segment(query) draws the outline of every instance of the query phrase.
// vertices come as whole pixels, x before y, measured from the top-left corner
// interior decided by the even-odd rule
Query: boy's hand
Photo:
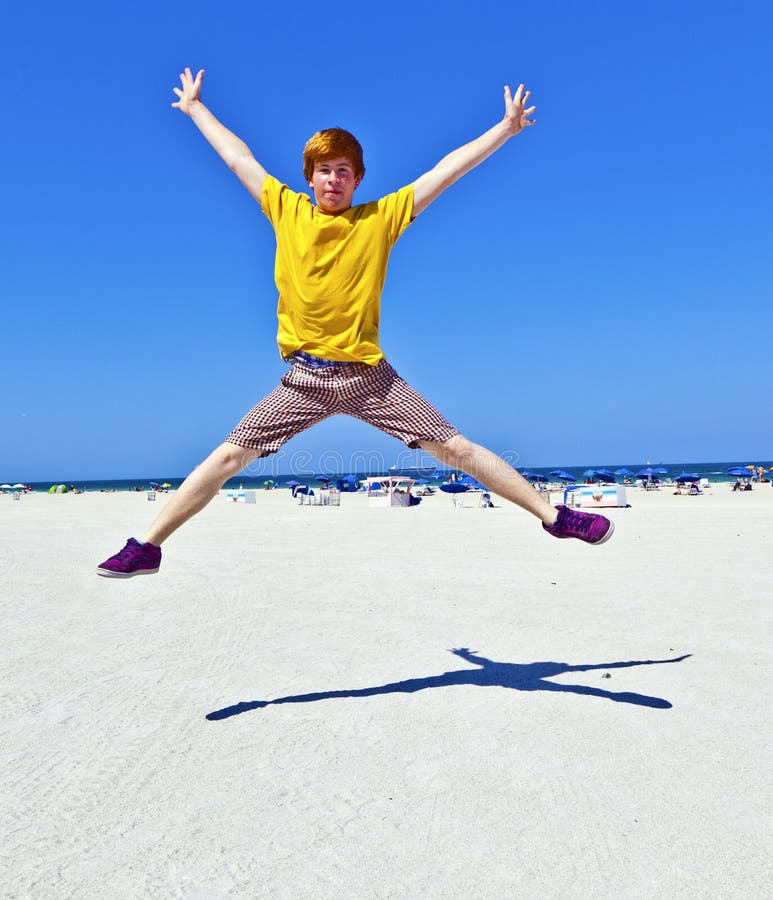
[[[525,127],[536,124],[536,120],[528,118],[535,112],[536,106],[524,107],[530,96],[530,91],[526,90],[522,82],[518,88],[513,99],[510,88],[507,84],[504,88],[505,112],[505,120],[510,127],[513,135],[517,134]]]
[[[173,88],[173,91],[177,96],[179,100],[171,104],[173,108],[177,108],[187,115],[191,114],[191,105],[200,100],[201,85],[203,80],[204,70],[199,70],[194,80],[192,73],[190,68],[186,67],[184,73],[181,73],[180,78],[182,85],[182,90],[178,88]]]

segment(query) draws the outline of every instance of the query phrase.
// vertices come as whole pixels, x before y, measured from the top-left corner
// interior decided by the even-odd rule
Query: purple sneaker
[[[147,543],[143,544],[133,538],[129,538],[124,548],[98,566],[97,573],[103,576],[121,578],[126,578],[142,574],[153,574],[159,571],[162,553],[160,547]]]
[[[559,538],[576,538],[588,543],[597,545],[605,542],[611,537],[614,531],[614,523],[602,515],[574,510],[562,505],[557,505],[558,517],[552,526],[548,526],[543,523],[543,528],[553,536]]]

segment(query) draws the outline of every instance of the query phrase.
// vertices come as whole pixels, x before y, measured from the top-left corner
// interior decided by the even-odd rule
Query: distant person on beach
[[[449,468],[465,471],[496,493],[535,515],[549,534],[600,545],[612,535],[615,526],[604,516],[553,506],[499,456],[465,438],[424,397],[402,380],[386,359],[379,342],[380,301],[390,250],[405,230],[447,188],[532,124],[535,106],[526,107],[530,94],[521,83],[514,94],[505,86],[503,119],[477,138],[450,153],[412,183],[377,200],[353,206],[353,196],[365,174],[362,147],[352,134],[338,127],[314,133],[303,150],[303,174],[316,200],[295,192],[265,171],[245,143],[217,120],[201,101],[203,69],[194,77],[186,67],[172,106],[187,115],[257,202],[275,230],[277,246],[275,276],[278,292],[278,347],[289,368],[277,387],[244,416],[225,440],[185,480],[139,541],[131,537],[123,549],[98,567],[98,574],[120,578],[159,571],[162,544],[173,532],[208,504],[225,482],[255,460],[276,452],[285,442],[312,425],[337,413],[349,414],[371,424],[415,449],[421,448]],[[460,227],[468,228],[483,215],[480,210],[459,209]]]

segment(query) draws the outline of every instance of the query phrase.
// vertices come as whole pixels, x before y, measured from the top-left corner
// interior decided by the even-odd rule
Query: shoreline
[[[52,487],[63,485],[69,490],[72,485],[81,493],[106,493],[110,492],[131,493],[141,493],[152,489],[151,484],[171,483],[170,491],[176,489],[186,477],[166,476],[160,478],[138,479],[93,479],[19,482],[31,487],[31,493],[50,493]],[[668,473],[660,476],[662,486],[670,486],[676,477],[684,472],[693,472],[717,485],[733,484],[738,476],[725,474],[728,468],[747,468],[747,464],[729,463],[697,463],[666,466]],[[269,477],[265,475],[255,476],[239,475],[228,480],[222,488],[232,490],[242,486],[246,490],[264,490],[266,483],[270,482],[273,490],[290,488],[286,483],[293,480],[314,486],[322,482],[318,474],[297,474],[287,473]],[[752,484],[761,485],[773,483],[773,461],[764,461],[757,464],[765,469],[764,482],[759,482],[756,476],[752,478]],[[404,474],[404,470],[369,472],[365,474],[353,473],[359,482],[379,475]],[[450,469],[445,479],[434,478],[418,473],[406,473],[415,479],[426,478],[430,486],[436,487],[450,476]],[[548,477],[549,482],[558,483],[550,479],[547,467],[531,467],[529,471]],[[636,478],[631,476],[633,484],[624,482],[622,475],[613,482],[628,487],[635,486]],[[574,483],[580,485],[588,483],[581,472],[576,471],[577,479]],[[350,473],[335,473],[328,476],[332,482]],[[9,487],[0,493],[12,493],[11,485],[18,482],[9,483]]]

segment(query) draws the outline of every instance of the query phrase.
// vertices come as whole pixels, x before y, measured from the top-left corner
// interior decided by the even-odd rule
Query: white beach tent
[[[415,481],[408,476],[373,476],[365,479],[369,507],[402,507],[406,508],[412,505],[410,491]]]

